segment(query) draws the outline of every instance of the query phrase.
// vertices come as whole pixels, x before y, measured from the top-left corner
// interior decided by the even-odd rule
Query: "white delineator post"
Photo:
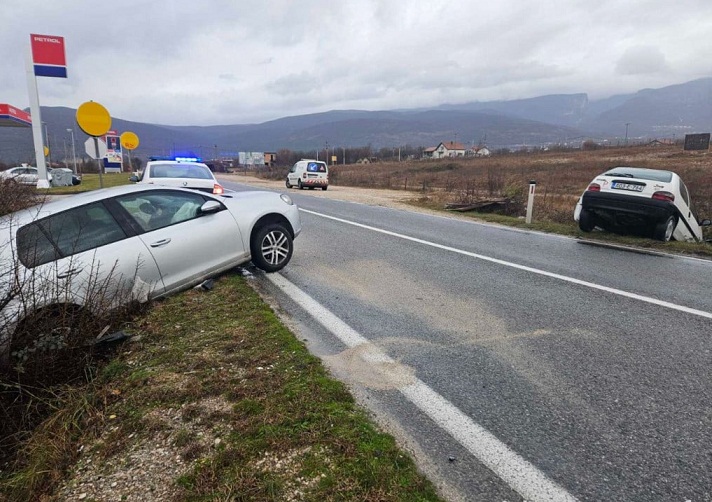
[[[31,48],[28,47],[26,65],[26,72],[29,98],[30,104],[30,113],[32,121],[33,140],[36,160],[36,164],[38,171],[38,176],[37,189],[50,187],[47,170],[45,162],[44,147],[39,99]]]
[[[535,179],[530,181],[527,206],[526,219],[526,224],[531,224],[532,220],[533,207],[536,184]]]

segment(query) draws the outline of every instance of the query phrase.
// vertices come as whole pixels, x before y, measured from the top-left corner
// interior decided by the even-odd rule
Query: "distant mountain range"
[[[327,143],[333,148],[370,146],[375,149],[403,146],[424,147],[435,146],[442,141],[457,141],[467,145],[486,144],[491,150],[579,142],[584,140],[622,142],[626,135],[629,141],[682,137],[688,133],[712,131],[712,78],[704,78],[682,84],[590,101],[586,94],[551,95],[519,100],[444,104],[429,108],[376,111],[341,110],[283,118],[259,124],[208,126],[171,126],[140,123],[114,118],[111,127],[119,132],[132,131],[139,136],[141,146],[132,154],[145,159],[151,155],[190,154],[206,158],[235,157],[239,151],[273,152],[283,149],[306,151],[324,148]],[[76,110],[63,107],[42,107],[42,119],[47,125],[53,159],[71,158],[70,128],[74,129],[77,154],[82,156],[87,136],[80,131],[75,120]],[[0,161],[11,163],[31,160],[33,156],[32,135],[30,129],[0,128]]]

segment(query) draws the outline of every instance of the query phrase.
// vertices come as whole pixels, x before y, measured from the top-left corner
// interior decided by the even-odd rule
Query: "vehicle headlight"
[[[294,203],[290,196],[286,194],[280,194],[280,198],[286,203],[290,205],[294,205]]]

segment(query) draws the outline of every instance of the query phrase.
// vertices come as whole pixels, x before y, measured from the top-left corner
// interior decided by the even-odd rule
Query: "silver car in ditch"
[[[301,231],[299,211],[288,195],[269,192],[235,192],[218,196],[193,190],[149,185],[132,185],[93,191],[75,195],[11,214],[0,219],[0,366],[14,365],[13,357],[25,358],[47,346],[60,347],[87,341],[71,339],[71,326],[63,326],[64,332],[53,329],[76,313],[91,314],[135,301],[141,302],[169,295],[200,283],[210,277],[251,260],[257,267],[269,272],[280,270],[291,260],[293,241]],[[53,328],[51,339],[37,340],[34,333],[21,330],[24,321],[44,316]],[[53,313],[65,314],[52,320]]]

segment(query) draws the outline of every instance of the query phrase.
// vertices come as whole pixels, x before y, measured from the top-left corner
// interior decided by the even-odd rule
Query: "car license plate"
[[[611,186],[614,189],[627,190],[631,191],[642,192],[645,186],[641,185],[619,182],[613,182]]]

